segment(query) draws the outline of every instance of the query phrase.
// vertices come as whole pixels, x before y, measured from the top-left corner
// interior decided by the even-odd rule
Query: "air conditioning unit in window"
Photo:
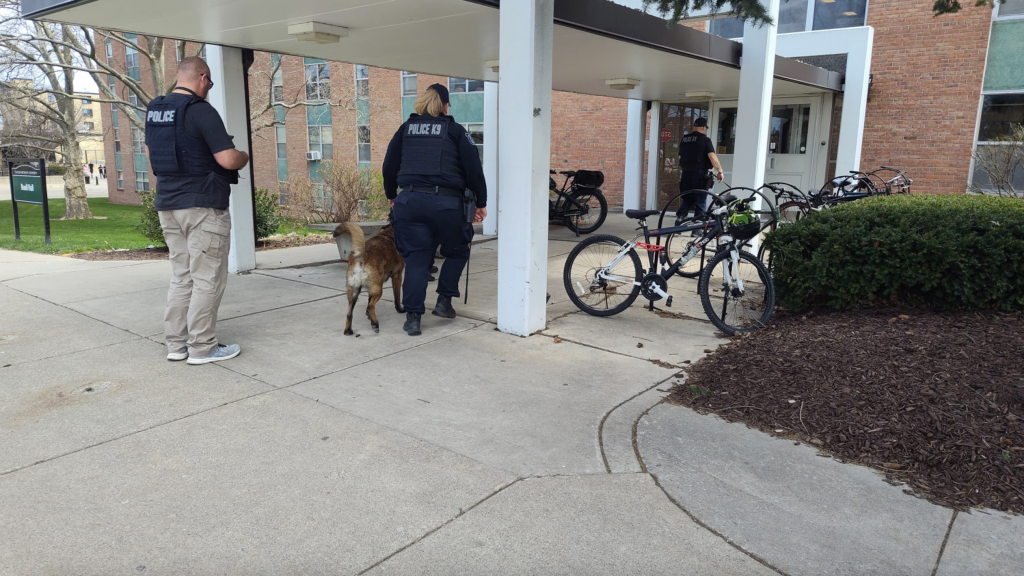
[[[307,161],[318,161],[322,159],[322,155],[320,151],[308,151],[306,157]]]

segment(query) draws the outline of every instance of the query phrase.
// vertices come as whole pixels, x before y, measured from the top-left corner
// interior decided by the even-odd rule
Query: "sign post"
[[[15,159],[9,161],[10,183],[12,195],[12,205],[16,236],[16,240],[20,240],[20,226],[18,210],[18,202],[42,205],[45,235],[45,241],[47,245],[51,244],[50,226],[45,171],[45,159],[39,159]]]

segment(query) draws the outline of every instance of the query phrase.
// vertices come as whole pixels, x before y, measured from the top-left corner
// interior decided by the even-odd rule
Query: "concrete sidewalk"
[[[164,360],[161,319],[170,271],[168,262],[95,262],[0,251],[0,456],[0,574],[867,574],[1020,574],[1024,569],[1022,518],[978,511],[960,515],[905,494],[866,469],[814,456],[814,451],[660,401],[670,386],[682,380],[681,367],[722,343],[700,312],[691,281],[679,280],[672,314],[651,313],[636,305],[616,318],[593,318],[576,311],[561,287],[561,268],[575,238],[561,227],[550,229],[548,328],[525,340],[495,330],[497,241],[474,246],[468,305],[456,305],[461,317],[451,321],[425,316],[423,337],[407,338],[389,300],[377,307],[382,331],[375,335],[361,312],[353,320],[357,336],[344,337],[344,265],[331,260],[330,245],[260,252],[260,270],[230,278],[217,328],[223,342],[240,342],[244,353],[230,362],[196,367]],[[613,214],[601,232],[631,237],[631,223]]]

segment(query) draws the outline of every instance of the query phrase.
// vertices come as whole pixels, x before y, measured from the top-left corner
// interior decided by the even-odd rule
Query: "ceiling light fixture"
[[[685,98],[710,98],[714,97],[715,93],[711,91],[702,91],[689,91],[685,93]]]
[[[640,84],[640,80],[628,78],[616,78],[614,79],[608,79],[605,81],[606,85],[612,89],[619,90],[631,90],[635,88]]]
[[[490,68],[491,68],[492,72],[497,73],[499,72],[499,59],[494,59],[492,60],[486,60],[485,65]]]
[[[348,28],[316,22],[306,22],[304,23],[292,24],[288,25],[288,35],[295,36],[298,41],[307,42],[311,42],[319,44],[336,43],[342,38],[347,37],[349,32]]]
[[[845,16],[856,16],[857,14],[856,12],[850,11],[849,11],[841,13]]]
[[[824,3],[833,3],[836,1],[834,0],[821,0],[823,4]]]

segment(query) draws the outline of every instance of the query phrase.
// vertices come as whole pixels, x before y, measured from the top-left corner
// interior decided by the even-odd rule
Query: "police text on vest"
[[[149,111],[147,114],[147,121],[157,123],[169,123],[174,121],[175,110],[167,110],[165,111]]]

